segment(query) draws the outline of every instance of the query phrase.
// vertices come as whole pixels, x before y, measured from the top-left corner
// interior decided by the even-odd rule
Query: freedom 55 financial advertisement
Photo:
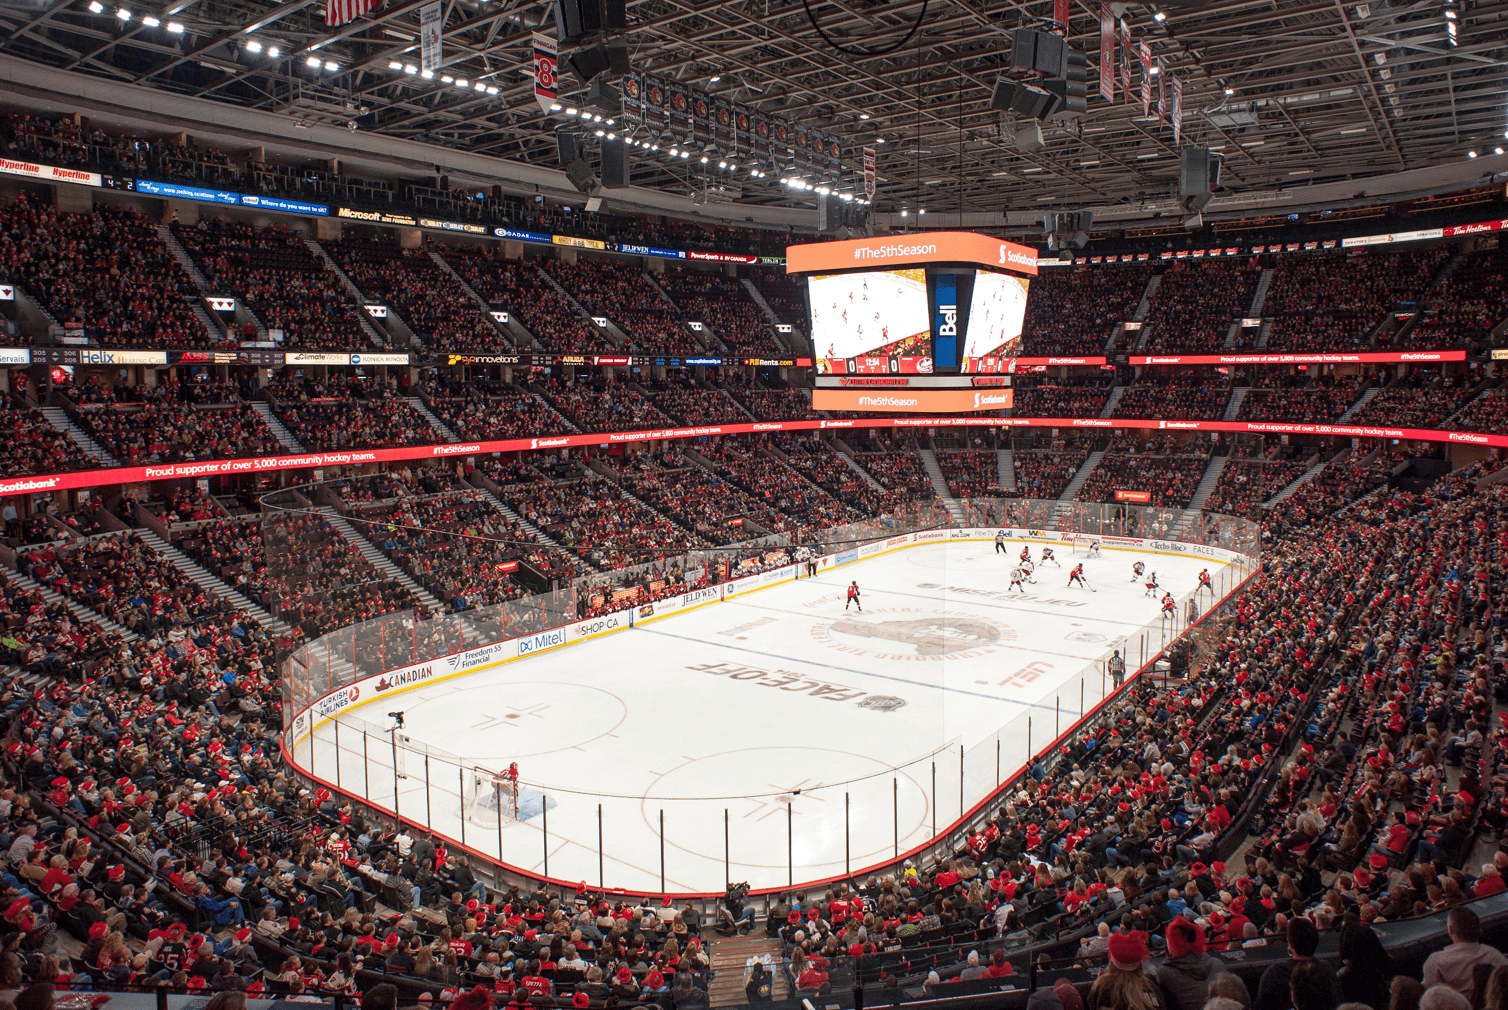
[[[820,374],[924,374],[932,372],[930,319],[925,272],[924,268],[881,271],[866,271],[813,276],[808,279],[812,338]]]

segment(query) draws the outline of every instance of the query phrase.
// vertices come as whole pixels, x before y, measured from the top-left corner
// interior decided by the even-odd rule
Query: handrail
[[[129,483],[405,461],[476,456],[495,453],[689,439],[718,436],[825,430],[946,428],[1063,428],[1083,430],[1152,429],[1165,431],[1319,435],[1339,437],[1396,439],[1508,448],[1508,434],[1324,423],[1098,418],[901,416],[891,417],[767,421],[449,443],[186,462],[75,471],[0,479],[0,497]]]

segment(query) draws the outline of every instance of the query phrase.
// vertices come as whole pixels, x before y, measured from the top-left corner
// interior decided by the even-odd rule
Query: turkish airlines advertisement
[[[818,356],[816,365],[820,374],[927,373],[931,371],[931,330],[925,271],[919,268],[887,271],[866,271],[814,276],[808,280],[812,341]]]
[[[1030,281],[1024,278],[980,270],[975,276],[968,320],[964,355],[966,372],[977,372],[976,363],[980,358],[1012,358],[1020,348]]]

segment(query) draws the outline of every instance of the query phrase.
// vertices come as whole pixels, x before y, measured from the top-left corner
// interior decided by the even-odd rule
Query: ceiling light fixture
[[[144,26],[153,28],[158,27],[161,23],[159,19],[153,16],[145,16],[143,19]]]
[[[317,68],[321,65],[321,60],[316,56],[311,55],[306,60],[306,66]]]
[[[116,13],[117,18],[124,22],[129,22],[132,18],[132,12],[124,8],[119,8]]]
[[[334,72],[340,70],[339,64],[333,61],[326,61],[323,66],[326,71]]]
[[[169,21],[165,29],[171,34],[182,34],[184,31],[184,27],[182,23]]]
[[[1154,21],[1160,24],[1166,21],[1167,16],[1164,12],[1158,11],[1153,14]]]
[[[275,59],[279,57],[281,53],[280,47],[276,46],[272,46],[268,51],[269,57]],[[173,25],[170,23],[168,30],[173,33]],[[178,25],[178,33],[182,33],[182,26]]]
[[[254,40],[246,42],[246,51],[256,54],[261,53],[263,49],[262,43]]]

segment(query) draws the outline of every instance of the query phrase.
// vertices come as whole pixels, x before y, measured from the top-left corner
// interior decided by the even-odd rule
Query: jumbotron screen
[[[985,271],[976,271],[966,327],[962,371],[968,373],[1001,371],[999,361],[1016,357],[1020,351],[1030,281],[1026,277]]]
[[[876,271],[863,271],[811,276],[808,281],[811,329],[819,374],[923,374],[932,372],[932,342],[926,272],[923,268]]]

